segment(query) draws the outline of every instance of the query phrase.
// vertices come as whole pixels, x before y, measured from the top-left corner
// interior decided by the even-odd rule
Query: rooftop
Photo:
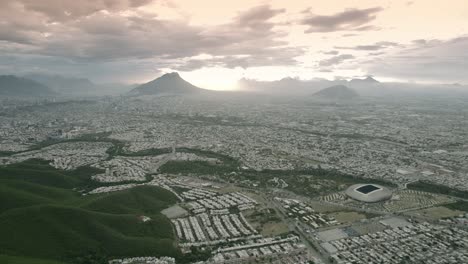
[[[356,191],[357,191],[363,194],[368,194],[374,191],[378,190],[382,189],[381,188],[371,184],[367,184],[369,185],[364,185],[356,189]]]

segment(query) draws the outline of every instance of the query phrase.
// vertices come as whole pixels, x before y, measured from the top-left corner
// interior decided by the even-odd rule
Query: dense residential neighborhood
[[[170,221],[177,247],[187,255],[208,249],[206,258],[198,263],[251,263],[254,259],[276,263],[459,263],[466,261],[468,245],[466,239],[466,215],[457,204],[466,203],[464,193],[468,190],[467,163],[468,155],[466,103],[458,102],[447,109],[412,102],[411,108],[383,100],[366,104],[348,103],[310,105],[298,100],[294,105],[284,104],[272,106],[267,102],[251,104],[244,100],[219,103],[207,103],[188,97],[150,97],[138,99],[120,98],[85,101],[55,102],[46,100],[18,106],[4,104],[0,118],[1,150],[0,165],[11,166],[33,160],[43,160],[54,169],[65,171],[88,170],[93,187],[75,189],[84,197],[118,193],[146,186],[162,188],[172,194],[178,202],[161,211]],[[115,258],[109,263],[172,263],[173,259],[154,256]],[[155,217],[141,212],[137,217],[142,224],[153,223]],[[429,247],[438,254],[427,255]],[[381,200],[378,192],[385,192]],[[378,184],[361,184],[367,181]]]

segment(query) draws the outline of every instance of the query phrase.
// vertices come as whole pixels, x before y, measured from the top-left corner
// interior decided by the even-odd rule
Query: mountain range
[[[51,75],[34,73],[26,75],[24,77],[35,81],[47,86],[53,90],[58,93],[72,95],[80,95],[88,93],[92,93],[97,89],[96,85],[89,80],[84,78],[65,77],[58,75]]]
[[[5,96],[19,96],[30,97],[47,96],[51,96],[56,95],[54,91],[45,85],[35,81],[25,78],[18,77],[13,75],[4,75],[0,77],[0,95]]]
[[[286,95],[284,94],[295,95],[310,95],[318,92],[326,87],[330,87],[339,85],[343,85],[355,89],[355,92],[361,93],[359,90],[366,94],[370,87],[373,91],[382,84],[370,76],[364,79],[353,79],[349,81],[345,80],[335,80],[331,81],[326,79],[321,79],[303,80],[296,78],[287,77],[276,81],[260,81],[244,78],[238,81],[238,85],[241,90],[249,91],[262,92],[273,94]]]
[[[31,74],[21,77],[10,75],[0,75],[0,96],[36,97],[41,96],[75,96],[84,97],[97,96],[120,95],[134,96],[149,95],[163,96],[168,95],[212,95],[216,97],[222,96],[226,93],[208,90],[198,87],[186,81],[176,71],[164,75],[149,82],[140,85],[114,84],[96,84],[85,78],[66,77],[57,75]],[[307,96],[324,97],[317,93],[327,87],[344,86],[351,90],[336,87],[330,90],[342,89],[338,94],[344,93],[348,99],[353,94],[376,97],[400,95],[400,96],[425,94],[430,95],[466,95],[468,91],[468,86],[456,84],[438,84],[396,83],[382,83],[370,76],[362,79],[338,80],[317,79],[305,80],[289,77],[274,81],[261,81],[243,78],[238,81],[239,90],[233,91],[237,94],[253,93],[277,96]],[[230,96],[235,95],[230,92]]]
[[[95,84],[89,80],[84,78],[65,77],[57,75],[35,74],[30,74],[23,77],[19,77],[12,75],[8,75],[0,76],[0,95],[7,96],[30,96],[34,97],[41,96],[91,96],[112,95],[125,94],[130,96],[149,95],[165,95],[198,94],[209,91],[193,85],[181,78],[177,72],[171,72],[163,75],[147,83],[136,86],[117,84]]]
[[[45,74],[36,73],[25,75],[24,77],[35,81],[45,85],[49,87],[54,91],[61,95],[72,96],[96,96],[113,95],[124,94],[130,90],[135,86],[118,83],[100,84],[96,84],[89,80],[90,79],[72,77],[57,75],[51,75]]]

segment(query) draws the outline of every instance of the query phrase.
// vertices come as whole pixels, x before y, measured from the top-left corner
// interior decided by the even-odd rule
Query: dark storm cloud
[[[342,12],[331,15],[322,15],[308,14],[305,18],[300,21],[301,24],[309,27],[305,31],[305,33],[323,32],[346,31],[358,31],[375,30],[377,27],[367,24],[376,19],[378,13],[384,9],[380,7],[372,7],[374,8],[360,9],[348,9]]]
[[[402,46],[399,44],[394,42],[382,41],[383,42],[378,42],[374,44],[368,45],[359,45],[351,47],[335,47],[333,48],[340,49],[356,50],[369,51],[375,51],[385,49],[389,47],[393,47]]]
[[[356,58],[353,55],[349,54],[340,54],[342,55],[335,56],[328,59],[322,60],[319,62],[319,66],[322,67],[328,67],[340,64],[345,61],[348,60]]]
[[[468,55],[466,51],[468,50],[468,36],[464,36],[445,41],[439,40],[421,40],[413,41],[413,46],[406,48],[395,54],[390,56],[385,56],[371,61],[367,63],[368,71],[378,75],[414,80],[454,82],[459,82],[468,83],[468,77],[466,69],[468,69]]]

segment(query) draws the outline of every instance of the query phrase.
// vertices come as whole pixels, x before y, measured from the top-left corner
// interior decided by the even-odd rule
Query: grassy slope
[[[73,193],[63,189],[45,186],[37,184],[19,181],[9,180],[0,180],[0,199],[3,203],[0,203],[0,214],[11,209],[35,205],[57,203],[55,202],[71,199],[77,196]]]
[[[48,205],[41,205],[12,210],[0,215],[0,237],[9,238],[0,240],[0,247],[6,254],[22,255],[47,258],[46,257],[59,259],[65,257],[79,255],[89,250],[99,249],[111,256],[146,255],[174,255],[176,251],[172,244],[173,243],[171,229],[169,222],[163,218],[158,218],[151,222],[141,223],[135,215],[122,215],[102,213],[71,207]]]
[[[7,264],[26,264],[24,263],[31,264],[64,264],[61,262],[56,262],[56,261],[33,258],[21,257],[2,255],[0,255],[0,263]]]
[[[152,255],[162,255],[177,256],[179,253],[174,245],[172,229],[169,220],[158,212],[176,202],[176,197],[171,193],[158,187],[146,186],[113,193],[88,196],[81,196],[71,188],[89,185],[89,169],[83,169],[72,172],[66,172],[54,169],[44,162],[35,160],[0,168],[0,227],[0,253],[2,258],[17,261],[12,255],[63,260],[70,260],[94,250],[110,257]],[[150,215],[153,220],[142,224],[138,219],[138,215]],[[40,260],[22,263],[41,263]]]
[[[170,205],[177,202],[177,198],[170,192],[166,190],[158,188],[158,192],[154,190],[157,187],[145,186],[135,188],[113,193],[105,194],[97,196],[91,196],[82,200],[80,206],[87,209],[95,211],[120,214],[124,213],[141,214],[156,214]]]
[[[70,176],[55,169],[51,167],[45,162],[40,161],[36,160],[29,161],[11,165],[6,167],[0,167],[0,179],[5,180],[12,180],[33,183],[50,187],[56,187],[69,189],[77,186],[81,185],[81,180],[77,178]]]

